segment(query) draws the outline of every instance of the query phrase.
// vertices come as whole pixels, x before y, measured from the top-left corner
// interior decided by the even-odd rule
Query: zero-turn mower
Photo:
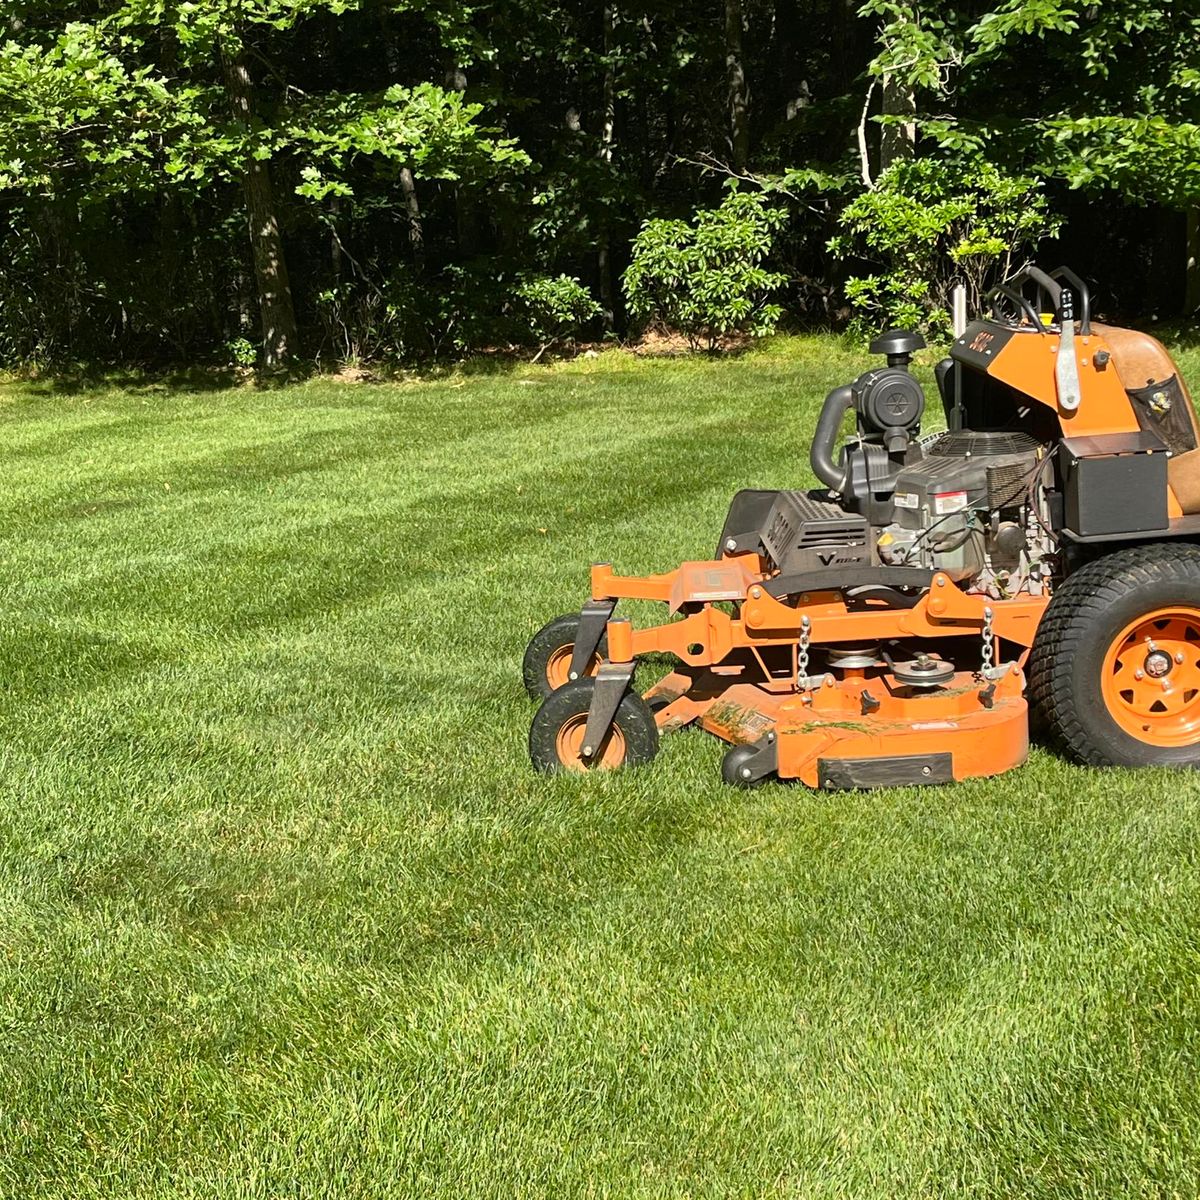
[[[923,338],[899,329],[882,334],[870,347],[887,361],[826,396],[809,453],[820,490],[743,490],[733,498],[712,560],[686,562],[666,574],[621,577],[606,562],[592,566],[590,598],[580,611],[551,621],[531,639],[523,662],[525,688],[541,703],[528,737],[532,763],[541,770],[586,770],[644,763],[656,755],[660,736],[695,722],[732,745],[722,765],[726,782],[748,786],[775,775],[825,789],[939,783],[1006,772],[1028,756],[1030,703],[1061,748],[1088,765],[1200,767],[1200,457],[1197,422],[1183,381],[1163,345],[1143,333],[1091,321],[1089,289],[1072,271],[1030,268],[988,294],[986,315],[972,323],[934,370],[948,429],[921,437],[924,391],[908,367]],[[666,622],[639,629],[613,610],[625,598],[663,602]],[[638,657],[665,654],[677,665],[641,696],[632,688]],[[857,432],[839,451],[835,443],[851,410]]]

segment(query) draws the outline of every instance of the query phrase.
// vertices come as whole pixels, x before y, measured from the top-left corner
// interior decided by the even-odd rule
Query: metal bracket
[[[582,756],[589,759],[596,754],[611,726],[618,707],[633,678],[635,662],[617,663],[606,662],[601,664],[596,676],[583,739]]]
[[[590,600],[583,605],[580,614],[580,622],[573,649],[568,678],[572,680],[582,678],[595,653],[616,605],[616,600]]]

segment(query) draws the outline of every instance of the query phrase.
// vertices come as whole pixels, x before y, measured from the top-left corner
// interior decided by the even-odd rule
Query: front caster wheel
[[[728,785],[748,789],[756,787],[777,773],[778,763],[774,734],[756,743],[736,745],[726,753],[722,761],[722,779]]]
[[[533,636],[525,651],[522,669],[524,686],[532,699],[544,699],[569,681],[569,671],[581,615],[576,612],[558,617],[548,623]],[[597,649],[585,670],[585,675],[593,677],[607,653],[607,638],[602,636]]]
[[[654,717],[643,700],[630,691],[622,697],[609,731],[590,756],[583,756],[584,735],[595,682],[589,678],[563,684],[545,700],[534,717],[529,736],[530,758],[535,768],[543,772],[604,770],[647,763],[658,754],[659,736]]]
[[[752,779],[743,779],[742,771],[756,755],[754,747],[746,745],[738,745],[726,753],[723,758],[721,770],[723,781],[728,785],[748,788],[756,786],[759,781]]]

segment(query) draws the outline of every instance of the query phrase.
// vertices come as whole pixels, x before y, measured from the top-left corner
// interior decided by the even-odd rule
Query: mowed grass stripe
[[[719,784],[720,744],[695,732],[672,737],[648,770],[580,781],[533,778],[523,748],[531,712],[517,675],[525,639],[539,623],[583,598],[591,558],[648,571],[711,552],[729,496],[738,486],[807,485],[807,441],[822,395],[865,365],[834,341],[787,339],[737,362],[644,363],[624,356],[423,383],[181,395],[147,388],[65,395],[16,386],[0,417],[21,453],[0,479],[9,578],[0,637],[0,1026],[7,1030],[0,1190],[12,1195],[1176,1196],[1197,1192],[1196,783],[1189,775],[1079,771],[1039,749],[1024,772],[944,790],[825,796],[775,784],[747,796]]]

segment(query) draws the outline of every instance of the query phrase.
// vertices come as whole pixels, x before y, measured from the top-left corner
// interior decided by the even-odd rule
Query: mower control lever
[[[1063,286],[1060,290],[1060,337],[1055,366],[1055,377],[1059,405],[1064,411],[1073,412],[1078,409],[1080,402],[1080,384],[1075,351],[1074,302],[1072,289]]]
[[[1050,273],[1051,278],[1056,280],[1061,279],[1074,288],[1079,298],[1080,312],[1080,333],[1085,337],[1091,336],[1091,315],[1090,292],[1085,282],[1074,272],[1063,265]]]

